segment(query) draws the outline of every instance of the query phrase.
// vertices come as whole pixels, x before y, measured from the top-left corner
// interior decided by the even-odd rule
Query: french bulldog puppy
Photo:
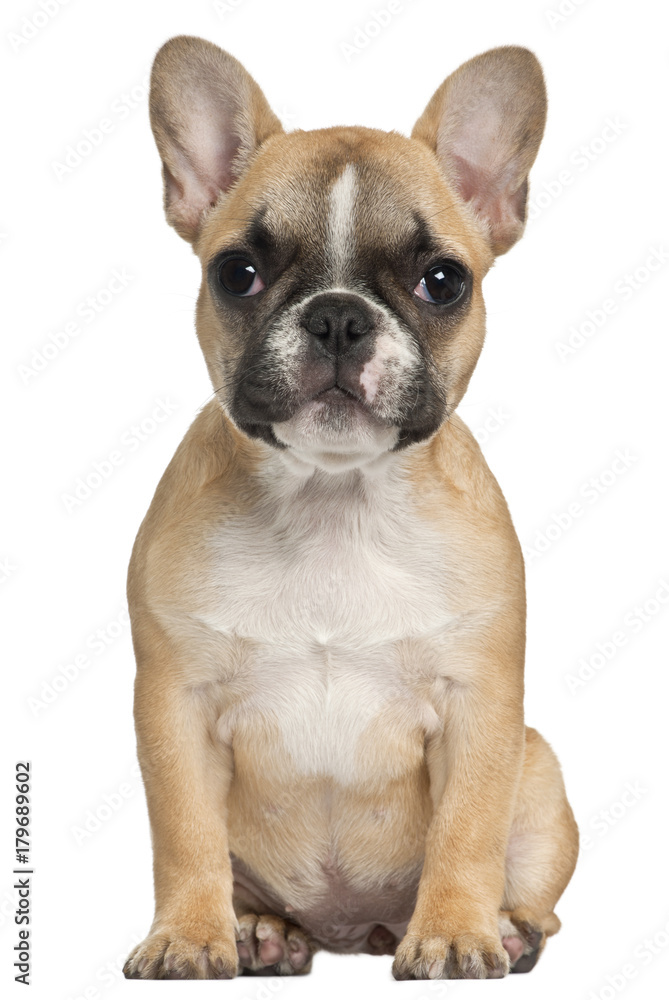
[[[504,498],[470,431],[455,413],[482,349],[485,319],[481,284],[494,259],[515,244],[524,227],[529,173],[542,137],[547,103],[541,69],[532,53],[516,46],[493,49],[465,63],[437,89],[409,137],[356,126],[286,133],[256,83],[233,56],[198,38],[176,37],[161,47],[152,70],[150,119],[162,162],[166,217],[203,263],[196,329],[215,392],[189,430],[162,479],[133,549],[128,590],[137,663],[135,721],[153,839],[156,910],[150,933],[126,961],[125,976],[140,979],[229,978],[242,972],[269,975],[307,973],[315,950],[393,954],[396,979],[493,978],[529,970],[560,923],[553,910],[575,867],[578,837],[556,756],[523,716],[525,605],[523,558]]]

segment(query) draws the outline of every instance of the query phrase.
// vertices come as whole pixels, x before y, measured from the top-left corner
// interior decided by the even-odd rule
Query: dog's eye
[[[465,288],[464,278],[460,270],[450,263],[443,263],[432,268],[424,275],[414,290],[414,294],[425,301],[441,305],[450,305],[460,298]]]
[[[239,257],[226,260],[220,265],[218,273],[219,280],[224,289],[229,293],[236,296],[252,296],[265,289],[265,285],[251,262],[244,258]]]

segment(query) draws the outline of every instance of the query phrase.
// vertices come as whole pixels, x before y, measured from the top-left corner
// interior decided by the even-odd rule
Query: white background
[[[367,22],[386,2],[258,0],[159,2],[71,0],[24,42],[39,3],[22,0],[2,8],[3,177],[0,221],[4,360],[0,389],[4,449],[2,503],[3,726],[3,832],[0,838],[0,958],[2,982],[12,979],[13,924],[11,795],[14,761],[28,757],[34,768],[33,997],[57,1000],[183,993],[251,997],[475,996],[660,998],[669,976],[667,877],[667,730],[666,635],[669,565],[666,543],[667,360],[666,283],[669,237],[666,200],[667,25],[660,3],[592,0],[553,2],[407,2],[365,46]],[[564,924],[534,972],[497,983],[392,983],[389,958],[316,956],[312,977],[295,980],[239,979],[231,983],[136,984],[119,978],[123,957],[148,928],[153,912],[148,818],[136,769],[132,709],[133,660],[128,627],[123,622],[125,573],[133,538],[166,463],[210,389],[192,326],[199,276],[197,261],[164,221],[159,167],[141,86],[158,45],[178,32],[201,35],[227,48],[251,70],[288,128],[355,123],[408,132],[438,83],[464,60],[494,45],[519,42],[535,50],[545,69],[550,99],[548,130],[532,176],[532,220],[522,241],[487,277],[488,341],[460,413],[476,432],[506,495],[526,553],[551,526],[542,553],[528,562],[527,717],[557,750],[585,846],[574,878],[557,908]],[[91,495],[68,513],[63,497],[116,449],[124,460]],[[101,143],[59,180],[56,165],[105,117],[113,124]],[[81,302],[105,289],[115,268],[133,277],[90,323],[78,312]],[[38,372],[25,373],[53,336],[75,320],[80,331]],[[161,401],[169,399],[173,412],[139,443],[133,430]],[[564,360],[556,346],[582,325],[592,334]],[[598,328],[587,316],[609,298],[615,309]],[[579,687],[568,682],[593,656],[598,667]],[[84,654],[88,664],[63,679],[62,669]],[[607,474],[620,449],[628,463]],[[569,524],[565,511],[576,502],[582,512]],[[655,249],[655,271],[642,270]],[[91,645],[102,628],[100,653]]]

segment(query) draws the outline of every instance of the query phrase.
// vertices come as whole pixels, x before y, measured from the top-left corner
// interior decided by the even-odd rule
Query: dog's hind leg
[[[509,954],[512,972],[528,972],[535,966],[548,937],[560,930],[560,922],[553,909],[569,881],[574,869],[578,852],[578,830],[567,799],[559,763],[548,743],[535,730],[528,727],[526,731],[525,757],[507,851],[505,889],[499,924],[503,944]]]

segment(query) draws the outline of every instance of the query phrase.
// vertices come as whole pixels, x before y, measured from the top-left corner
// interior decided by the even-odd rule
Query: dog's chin
[[[309,475],[316,467],[332,472],[341,472],[365,466],[372,466],[392,449],[397,442],[399,434],[398,428],[379,418],[363,403],[338,389],[332,389],[304,403],[290,419],[272,425],[276,438],[288,447],[281,453],[297,474]]]

